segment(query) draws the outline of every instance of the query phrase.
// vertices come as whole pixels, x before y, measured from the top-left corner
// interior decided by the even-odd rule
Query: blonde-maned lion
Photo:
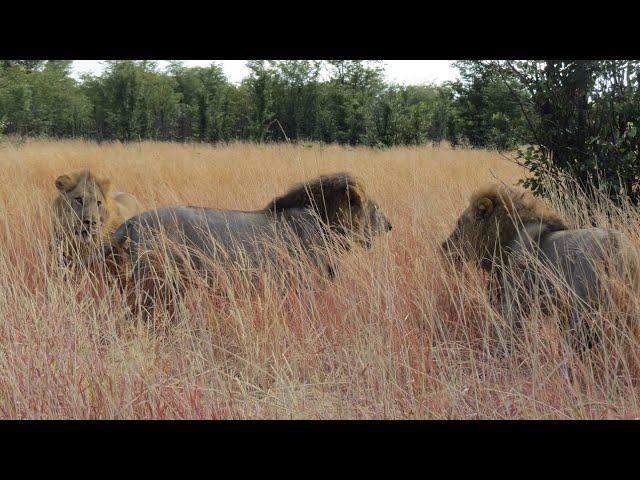
[[[640,258],[635,247],[623,233],[612,229],[596,228],[570,229],[561,216],[529,192],[497,184],[478,189],[472,196],[469,205],[459,218],[453,232],[441,246],[446,256],[455,261],[472,260],[490,274],[491,285],[497,287],[495,292],[502,315],[515,326],[520,325],[520,317],[525,315],[533,297],[542,298],[543,308],[548,309],[551,303],[558,305],[560,297],[564,299],[564,305],[568,307],[567,318],[572,341],[579,338],[581,345],[591,344],[594,333],[583,321],[585,309],[596,307],[606,298],[611,297],[611,285],[616,284],[627,291],[638,292],[640,265]]]
[[[141,211],[140,205],[135,197],[127,193],[110,191],[111,183],[109,179],[99,177],[88,170],[80,170],[61,175],[56,178],[55,184],[58,194],[53,203],[54,246],[61,265],[66,266],[87,262],[91,255],[98,252],[98,247],[109,242],[110,236],[122,222]]]
[[[145,212],[131,218],[122,224],[113,235],[110,250],[107,254],[111,259],[112,271],[126,284],[136,289],[141,300],[129,304],[137,311],[136,305],[147,312],[159,301],[167,305],[170,290],[180,294],[185,285],[179,275],[160,275],[168,278],[158,278],[157,271],[181,272],[189,269],[197,271],[202,278],[208,277],[219,268],[231,272],[261,271],[270,266],[282,267],[280,253],[284,251],[296,258],[302,256],[309,260],[326,276],[334,277],[336,252],[348,250],[355,243],[367,248],[371,247],[372,237],[391,230],[391,224],[375,202],[366,195],[363,184],[349,174],[340,173],[321,176],[293,187],[285,194],[272,200],[265,208],[253,211],[237,211],[188,206],[173,206]],[[168,260],[157,260],[165,254]]]

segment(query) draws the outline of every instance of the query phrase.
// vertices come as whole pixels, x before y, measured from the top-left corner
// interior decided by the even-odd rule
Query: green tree
[[[341,143],[346,143],[354,145],[365,141],[367,126],[371,124],[372,118],[371,107],[375,99],[383,92],[385,85],[383,79],[384,68],[377,62],[369,62],[358,60],[332,60],[327,62],[331,77],[327,84],[326,107],[329,111],[336,136],[332,140]],[[371,135],[368,140],[371,142]]]
[[[170,140],[174,138],[179,116],[179,105],[181,94],[177,90],[175,79],[156,70],[156,63],[147,61],[108,61],[104,73],[99,77],[84,77],[83,82],[83,90],[90,99],[93,106],[94,127],[100,138],[115,138],[123,141],[143,138]]]
[[[248,110],[247,114],[248,126],[247,130],[250,138],[255,141],[262,141],[266,139],[275,118],[273,93],[274,95],[273,87],[276,80],[273,70],[265,61],[261,60],[253,61],[246,62],[251,73],[243,81],[241,87],[244,91],[248,100]]]
[[[18,61],[4,61],[0,70],[0,110],[6,121],[5,132],[26,135],[74,136],[81,134],[85,126],[89,122],[90,106],[88,100],[79,90],[75,81],[70,76],[71,61],[51,61],[39,63],[29,62],[26,66]]]
[[[443,140],[448,139],[450,135],[451,118],[454,114],[452,106],[452,92],[449,86],[424,85],[410,86],[395,86],[391,85],[374,101],[372,114],[373,128],[369,130],[367,143],[389,146],[399,144],[420,144],[429,142],[438,144]]]
[[[454,89],[449,86],[424,85],[407,87],[385,84],[383,77],[383,67],[379,62],[352,60],[313,61],[301,60],[248,62],[250,73],[239,86],[229,82],[219,65],[188,68],[180,61],[171,62],[165,71],[159,71],[154,61],[107,61],[100,75],[83,75],[79,82],[70,77],[70,61],[28,61],[0,60],[0,118],[4,119],[2,132],[25,135],[75,136],[80,135],[101,140],[117,139],[123,141],[146,139],[215,142],[235,140],[272,141],[316,141],[383,146],[437,142],[447,139],[455,143],[460,136],[459,121],[454,105]]]
[[[272,69],[273,108],[274,118],[278,120],[283,130],[287,138],[295,140],[302,139],[314,139],[317,129],[319,102],[319,94],[318,81],[321,69],[321,62],[304,60],[300,61],[291,60],[287,61],[270,62]],[[277,138],[282,135],[278,130],[273,136]]]
[[[547,60],[518,62],[506,61],[486,62],[485,68],[491,69],[507,81],[518,81],[528,91],[528,99],[522,104],[526,125],[524,141],[529,146],[519,149],[520,160],[534,174],[522,182],[539,194],[544,193],[548,181],[563,177],[573,178],[585,190],[595,187],[616,201],[626,196],[639,203],[640,169],[640,138],[637,131],[637,120],[640,115],[640,61]]]
[[[99,82],[100,98],[103,110],[106,138],[116,138],[122,141],[141,138],[142,129],[142,119],[143,75],[148,64],[137,64],[135,61],[108,61],[106,69]]]
[[[174,61],[167,69],[176,81],[177,89],[181,96],[180,110],[177,129],[178,133],[177,138],[184,140],[195,140],[210,142],[225,141],[237,137],[238,117],[236,87],[229,83],[224,74],[221,66],[214,64],[208,67],[185,68],[183,64]]]
[[[461,136],[472,147],[506,150],[513,148],[521,141],[523,135],[524,121],[521,104],[526,98],[526,93],[520,82],[513,78],[497,75],[494,69],[488,68],[483,61],[461,61],[454,63],[460,73],[460,80],[451,83],[455,96],[454,102]]]

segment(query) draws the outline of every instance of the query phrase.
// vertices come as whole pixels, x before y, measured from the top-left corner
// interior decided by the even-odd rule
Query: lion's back
[[[618,230],[599,228],[588,228],[586,229],[571,229],[550,233],[544,240],[540,246],[549,262],[565,276],[567,283],[573,287],[579,295],[585,299],[593,293],[597,292],[601,286],[601,276],[605,271],[607,275],[614,275],[632,288],[637,289],[639,285],[640,265],[640,256],[636,247],[626,235]]]
[[[271,220],[262,212],[238,212],[187,206],[171,206],[145,212],[133,216],[123,223],[113,235],[112,240],[117,243],[127,239],[133,244],[134,250],[158,248],[158,243],[166,239],[176,244],[192,247],[209,257],[219,257],[218,254],[235,256],[241,252],[252,257],[259,257],[262,245],[273,239],[275,233]]]

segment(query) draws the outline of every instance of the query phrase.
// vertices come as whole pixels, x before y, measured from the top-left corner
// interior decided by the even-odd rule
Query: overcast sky
[[[450,61],[444,60],[385,60],[387,81],[403,84],[418,84],[430,82],[439,83],[457,78],[457,70],[451,66]],[[247,75],[246,60],[185,60],[184,63],[189,66],[206,66],[214,62],[221,63],[228,78],[233,82],[239,82]],[[103,68],[100,60],[75,60],[73,66],[73,74],[77,79],[81,73],[87,72],[97,74],[101,72]],[[164,68],[166,61],[158,61],[159,68]]]

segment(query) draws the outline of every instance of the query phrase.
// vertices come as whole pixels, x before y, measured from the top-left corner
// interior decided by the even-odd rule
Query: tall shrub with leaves
[[[522,107],[527,119],[526,140],[529,146],[519,150],[520,160],[534,174],[522,183],[537,193],[543,193],[548,179],[560,176],[569,176],[585,189],[595,187],[616,201],[627,195],[637,204],[639,200],[640,168],[638,121],[640,114],[640,62],[612,60],[603,61],[581,60],[565,61],[547,60],[543,61],[501,62],[489,62],[487,66],[509,81],[518,80],[528,92],[529,97]]]
[[[273,81],[272,86],[274,90],[273,101],[274,118],[280,122],[275,138],[281,137],[282,133],[278,130],[281,126],[288,138],[295,140],[310,140],[314,138],[318,120],[318,112],[320,108],[318,84],[322,62],[306,60],[288,60],[284,61],[270,62],[273,70]]]
[[[229,82],[219,64],[206,67],[187,67],[180,61],[171,62],[166,70],[160,71],[154,61],[106,61],[104,71],[99,75],[84,74],[77,82],[71,75],[71,61],[0,60],[0,115],[6,120],[1,132],[20,135],[79,136],[101,140],[135,141],[144,139],[213,142],[234,140],[273,141],[317,141],[354,145],[361,144],[384,147],[401,144],[437,143],[445,139],[457,145],[461,140],[460,120],[454,104],[454,89],[447,85],[398,86],[384,82],[382,63],[374,61],[346,60],[317,61],[299,60],[247,62],[251,74],[239,85]]]
[[[250,61],[246,64],[251,73],[243,81],[241,87],[243,89],[248,101],[248,111],[246,117],[248,121],[248,132],[252,140],[257,141],[262,141],[266,139],[275,118],[273,107],[274,84],[276,80],[273,70],[265,61],[261,60]]]

